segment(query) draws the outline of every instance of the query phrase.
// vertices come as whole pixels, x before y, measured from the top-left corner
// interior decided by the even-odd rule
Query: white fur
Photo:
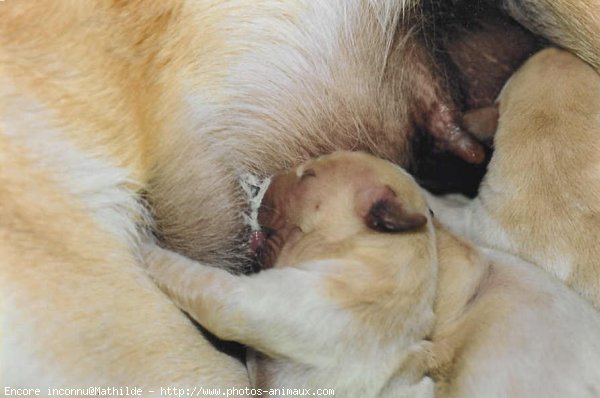
[[[34,344],[37,334],[27,318],[17,315],[17,306],[12,297],[12,292],[4,291],[2,301],[0,301],[2,314],[0,318],[0,327],[4,330],[11,330],[12,332],[4,333],[1,337],[0,361],[3,365],[0,369],[0,379],[14,387],[33,388],[39,388],[43,391],[50,386],[59,385],[65,382],[64,376],[59,368],[50,364],[40,357]],[[1,388],[3,395],[5,385]]]
[[[505,340],[504,345],[498,345],[494,351],[495,360],[478,370],[482,382],[472,396],[497,396],[489,392],[494,391],[494,385],[512,380],[521,387],[511,396],[580,397],[596,397],[600,392],[600,342],[598,338],[600,329],[600,315],[575,293],[535,266],[505,252],[492,249],[483,249],[483,254],[506,272],[512,275],[521,282],[525,288],[536,294],[540,301],[531,303],[529,307],[516,308],[504,322],[505,328],[499,324],[500,338]]]
[[[457,234],[468,238],[482,247],[487,247],[500,248],[510,252],[513,244],[509,236],[497,222],[489,216],[482,201],[478,198],[471,200],[464,196],[452,194],[441,197],[434,196],[428,192],[424,192],[429,206],[435,214],[435,218],[439,220],[452,231]]]
[[[265,0],[256,3],[257,12],[242,15],[234,14],[228,15],[227,25],[243,25],[245,29],[229,30],[228,43],[233,49],[245,49],[231,55],[233,60],[215,60],[233,62],[223,66],[228,72],[220,89],[227,101],[217,102],[201,94],[191,93],[186,96],[195,129],[190,133],[203,137],[213,149],[229,160],[236,169],[262,172],[269,164],[263,160],[297,152],[299,148],[316,141],[323,147],[337,148],[337,137],[343,134],[345,142],[357,143],[369,138],[365,131],[364,120],[372,120],[373,108],[373,102],[382,96],[382,80],[397,29],[406,12],[416,2],[408,0],[360,0],[321,2],[302,0],[292,3]],[[335,131],[328,135],[324,135],[319,122],[325,118]],[[268,174],[290,167],[292,163],[278,164],[279,170],[267,169]],[[406,34],[401,39],[407,41],[413,36]],[[302,153],[298,153],[294,163],[301,159]],[[374,66],[380,73],[372,74]]]

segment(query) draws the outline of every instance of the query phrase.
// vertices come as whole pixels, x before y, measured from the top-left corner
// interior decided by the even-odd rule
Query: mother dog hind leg
[[[25,155],[23,148],[18,148],[0,131],[0,288],[0,320],[2,327],[0,359],[0,378],[3,387],[24,388],[40,388],[45,396],[48,388],[120,387],[124,386],[144,388],[144,396],[160,395],[160,387],[244,387],[247,379],[245,370],[241,363],[217,351],[198,335],[196,328],[148,278],[140,266],[135,243],[122,240],[102,228],[79,201],[53,181],[54,177],[49,171],[35,167]]]

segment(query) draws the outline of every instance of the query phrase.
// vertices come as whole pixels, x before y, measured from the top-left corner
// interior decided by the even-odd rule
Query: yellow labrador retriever
[[[422,11],[418,0],[347,0],[343,1],[281,0],[130,0],[51,1],[0,0],[0,291],[0,380],[10,387],[72,387],[138,385],[149,395],[160,395],[160,387],[241,387],[249,385],[243,365],[210,347],[191,323],[152,283],[140,266],[139,245],[153,235],[170,248],[204,263],[241,272],[247,248],[241,232],[244,196],[238,185],[237,176],[248,171],[268,175],[315,155],[341,148],[363,149],[403,165],[408,160],[410,135],[421,126],[441,138],[441,143],[471,160],[479,157],[476,148],[452,120],[454,107],[420,33]],[[516,1],[510,4],[510,13],[536,6],[535,26],[543,34],[595,61],[598,25],[593,1]]]
[[[396,165],[364,154],[342,152],[319,158],[273,179],[266,194],[259,218],[268,233],[263,254],[266,270],[250,276],[239,276],[199,264],[172,252],[151,246],[147,248],[146,262],[160,286],[191,316],[222,339],[239,341],[261,352],[251,367],[258,392],[330,387],[343,397],[380,397],[433,396],[432,376],[437,383],[435,393],[442,397],[594,397],[600,392],[600,315],[584,300],[535,266],[494,251],[482,255],[469,245],[443,230],[432,221],[422,193],[412,178]]]

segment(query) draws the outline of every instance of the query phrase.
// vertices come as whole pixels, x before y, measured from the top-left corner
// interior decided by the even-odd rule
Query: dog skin
[[[160,286],[189,314],[219,337],[239,341],[260,351],[250,365],[257,388],[334,388],[338,396],[359,397],[433,396],[432,383],[425,372],[436,380],[435,395],[441,397],[467,397],[596,396],[600,391],[600,343],[597,338],[600,327],[600,314],[576,294],[535,266],[501,253],[481,253],[431,220],[420,189],[408,175],[395,165],[365,154],[340,152],[314,160],[273,179],[265,197],[259,218],[269,235],[262,258],[267,269],[252,276],[237,276],[199,264],[169,251],[151,246],[146,253],[146,263]]]
[[[436,266],[433,229],[424,200],[412,178],[395,165],[363,154],[342,152],[320,158],[274,178],[263,201],[259,219],[271,232],[265,248],[265,266],[271,269],[249,276],[236,277],[224,271],[196,264],[186,258],[163,249],[150,249],[145,258],[149,271],[179,305],[205,327],[222,339],[239,341],[264,353],[257,360],[254,378],[258,388],[334,388],[336,396],[355,397],[433,396],[433,382],[424,376],[430,344],[425,338],[432,332]]]
[[[509,252],[543,268],[575,290],[600,310],[600,251],[596,239],[600,232],[600,123],[597,118],[600,107],[600,77],[592,67],[568,52],[556,49],[547,49],[535,55],[513,76],[499,97],[499,119],[487,114],[479,115],[484,119],[490,117],[497,122],[497,128],[490,128],[490,132],[495,132],[494,141],[495,151],[478,195],[473,201],[430,197],[431,205],[441,221],[458,233],[468,237],[481,245]]]

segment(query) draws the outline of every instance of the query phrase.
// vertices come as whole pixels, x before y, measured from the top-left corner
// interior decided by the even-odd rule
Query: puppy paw
[[[141,262],[146,271],[162,289],[165,277],[171,272],[177,272],[179,267],[186,265],[192,261],[176,253],[162,248],[155,243],[142,243],[139,248],[139,254],[141,258]]]
[[[474,136],[482,142],[486,143],[487,145],[491,145],[498,125],[499,111],[497,106],[491,106],[472,110],[465,113],[463,119],[463,123],[466,129]]]

